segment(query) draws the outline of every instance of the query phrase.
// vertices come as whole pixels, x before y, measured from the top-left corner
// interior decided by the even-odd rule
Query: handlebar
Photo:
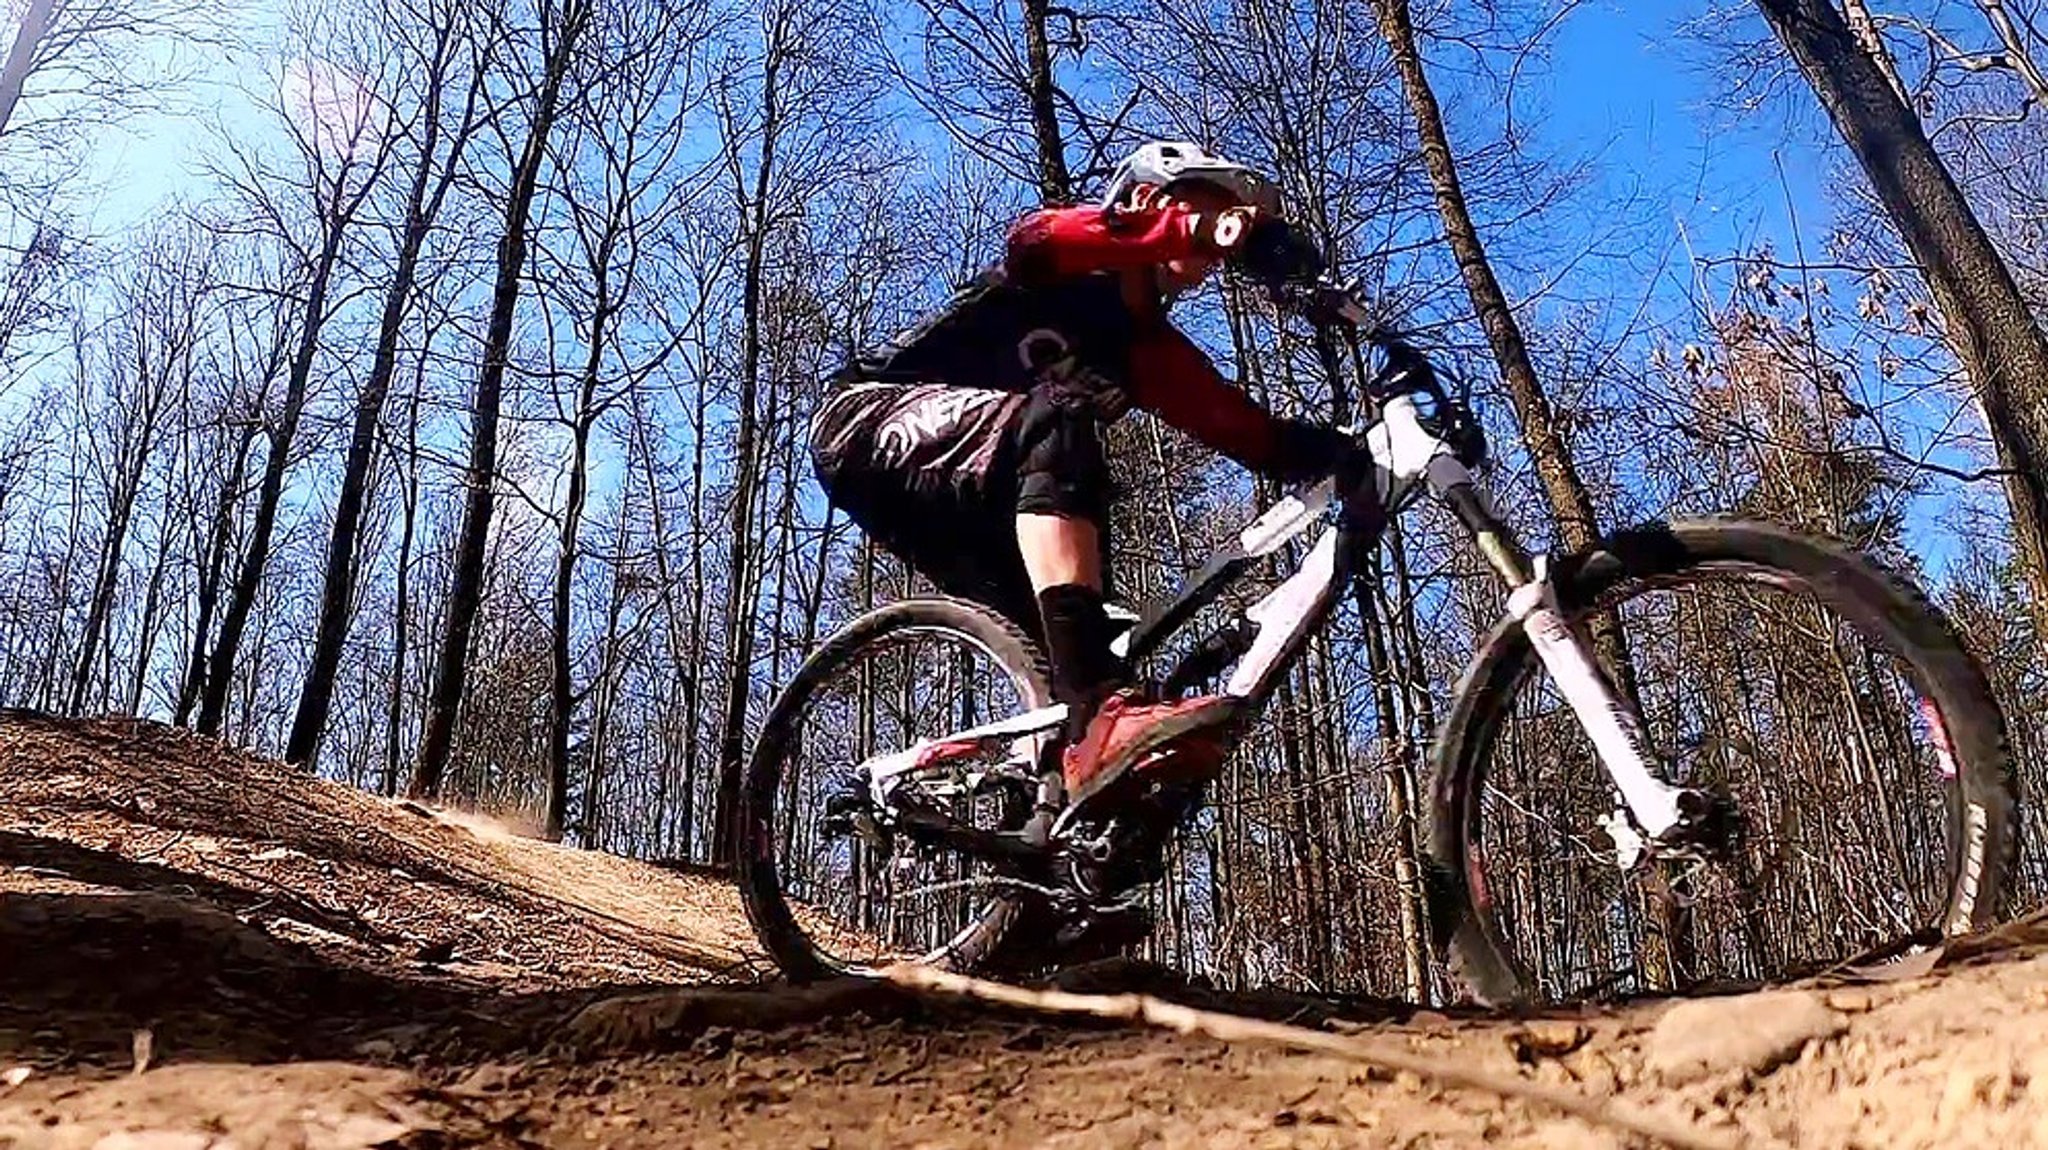
[[[1384,365],[1363,384],[1368,399],[1381,404],[1404,395],[1426,400],[1428,407],[1417,412],[1427,430],[1448,444],[1469,467],[1483,466],[1488,452],[1484,435],[1469,406],[1469,389],[1461,386],[1455,398],[1445,391],[1439,371],[1424,353],[1383,322],[1359,291],[1357,281],[1338,280],[1314,240],[1278,217],[1264,217],[1254,225],[1239,262],[1242,269],[1265,287],[1274,304],[1304,316],[1321,329],[1346,331],[1354,341],[1369,343],[1381,351]]]
[[[1340,281],[1324,269],[1313,275],[1266,278],[1266,285],[1275,303],[1308,319],[1320,328],[1346,331],[1352,339],[1379,349],[1383,363],[1364,385],[1365,394],[1378,404],[1400,396],[1413,396],[1428,402],[1420,417],[1430,432],[1444,440],[1468,467],[1482,467],[1488,458],[1487,441],[1470,404],[1469,388],[1461,386],[1455,397],[1446,390],[1440,372],[1426,354],[1384,321],[1359,292],[1355,281]]]

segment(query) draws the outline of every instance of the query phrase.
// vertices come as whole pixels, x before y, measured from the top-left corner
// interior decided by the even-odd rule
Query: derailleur
[[[880,851],[888,852],[893,847],[894,819],[888,808],[876,804],[864,772],[847,772],[833,780],[824,801],[824,812],[819,822],[819,830],[828,838],[858,837]]]
[[[974,798],[993,797],[1003,804],[999,823],[1021,822],[1021,812],[1028,811],[1036,788],[1029,778],[999,768],[959,772],[951,777],[877,788],[865,770],[856,768],[834,777],[825,796],[818,829],[828,837],[858,837],[880,850],[890,850],[899,836],[926,845],[944,845],[947,830],[959,825],[941,804],[964,795]]]

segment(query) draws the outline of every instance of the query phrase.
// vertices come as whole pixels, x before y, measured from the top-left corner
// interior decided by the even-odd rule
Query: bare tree
[[[24,374],[10,368],[10,351],[24,339],[39,335],[64,314],[64,306],[56,296],[63,285],[65,266],[75,247],[62,226],[41,218],[32,225],[31,235],[0,286],[0,398],[22,379]]]
[[[207,669],[195,729],[211,735],[221,729],[243,636],[261,589],[299,423],[304,412],[323,329],[333,313],[329,295],[362,206],[375,187],[390,151],[384,110],[365,78],[311,63],[281,95],[279,118],[294,144],[300,169],[293,180],[270,173],[259,159],[244,152],[240,171],[231,177],[258,224],[293,249],[303,282],[299,286],[296,342],[279,407],[267,431],[268,448],[248,540]],[[283,185],[305,193],[313,242],[300,245],[298,206],[277,202],[274,190]]]
[[[1758,0],[1758,7],[1792,55],[1854,155],[1923,274],[1946,323],[1946,337],[1969,376],[1993,438],[2012,521],[2015,551],[2031,591],[2036,633],[2048,643],[2048,469],[2048,344],[2007,268],[1918,120],[1829,0]]]
[[[286,296],[237,290],[224,300],[215,317],[215,336],[206,349],[209,373],[218,383],[218,393],[187,416],[200,430],[184,459],[185,484],[199,503],[190,519],[193,602],[173,720],[182,725],[190,721],[206,688],[209,646],[229,583],[248,482],[250,459],[265,426],[263,411],[287,371],[292,352],[291,307]],[[281,276],[285,269],[262,261],[270,253],[269,244],[240,245],[247,264],[225,278],[261,282]]]
[[[189,224],[172,222],[138,255],[135,278],[121,296],[105,335],[108,361],[92,366],[101,386],[81,378],[80,395],[98,397],[91,405],[103,418],[88,417],[82,443],[103,490],[105,518],[99,556],[71,677],[67,706],[74,713],[84,710],[97,682],[102,696],[110,685],[96,673],[100,650],[120,580],[131,523],[153,455],[163,447],[163,425],[182,394],[188,391],[195,371],[214,269],[208,239]]]
[[[586,42],[587,68],[571,118],[573,124],[555,158],[569,219],[564,254],[540,253],[557,268],[549,273],[583,343],[582,360],[570,373],[573,400],[556,417],[567,427],[570,442],[551,601],[549,774],[544,833],[553,840],[563,835],[571,786],[570,730],[580,695],[573,680],[573,598],[589,484],[591,436],[599,421],[670,353],[672,340],[641,347],[623,321],[629,303],[643,291],[642,263],[685,200],[687,174],[679,161],[687,115],[697,94],[692,71],[702,31],[671,5],[658,2],[615,6],[593,23]],[[615,631],[619,601],[615,594],[609,630]]]
[[[895,157],[875,144],[867,78],[840,68],[839,57],[859,35],[846,7],[767,0],[757,9],[758,39],[750,46],[756,55],[746,84],[726,83],[715,92],[726,144],[718,161],[727,195],[737,209],[740,270],[730,523],[735,525],[725,554],[723,688],[713,822],[713,860],[729,862],[735,838],[733,826],[757,649],[754,616],[766,569],[757,524],[771,505],[762,497],[770,438],[762,435],[764,395],[772,397],[782,296],[770,290],[778,243],[797,227],[808,206],[833,186],[881,177]]]
[[[1592,503],[1536,371],[1514,311],[1495,274],[1469,210],[1439,106],[1425,72],[1407,0],[1374,0],[1374,8],[1400,73],[1420,139],[1423,160],[1435,192],[1445,234],[1512,399],[1522,433],[1557,519],[1564,544],[1573,550],[1588,546],[1599,534]]]
[[[785,82],[800,52],[817,50],[800,39],[802,11],[795,3],[772,2],[763,9],[757,138],[751,179],[745,169],[740,115],[721,92],[721,111],[727,131],[727,168],[741,212],[745,258],[742,292],[742,344],[734,446],[734,480],[731,542],[727,550],[724,619],[726,624],[725,687],[712,848],[713,861],[730,862],[738,841],[736,817],[754,647],[752,606],[759,579],[753,525],[758,476],[757,435],[765,301],[763,292],[771,224],[777,222],[778,206],[771,197],[787,111]]]
[[[1052,47],[1048,32],[1049,0],[1020,0],[1023,11],[1023,29],[1026,46],[1026,89],[1031,115],[1032,133],[1038,160],[1037,184],[1041,197],[1048,202],[1064,202],[1071,199],[1073,190],[1065,157],[1064,144],[1056,106],[1057,92],[1053,78]]]
[[[1018,0],[1014,10],[1006,0],[985,4],[969,0],[917,0],[921,14],[915,67],[892,60],[892,71],[906,93],[918,102],[958,145],[1039,194],[1048,203],[1072,202],[1076,183],[1099,174],[1124,118],[1132,112],[1137,95],[1109,110],[1089,107],[1085,91],[1059,82],[1061,59],[1077,57],[1088,47],[1088,31],[1099,14],[1082,5],[1057,4],[1047,0]],[[1076,171],[1067,150],[1077,139],[1086,150]]]
[[[54,22],[58,5],[56,0],[30,0],[23,13],[4,63],[0,63],[0,135],[4,133],[34,65],[38,51]]]
[[[420,455],[419,446],[421,378],[424,374],[424,360],[414,379],[405,419],[406,447],[401,464],[403,475],[400,512],[402,521],[399,548],[395,562],[392,647],[385,703],[386,738],[384,763],[379,792],[387,796],[396,795],[402,766],[402,733],[405,728],[405,706],[410,647],[413,551],[420,503]]]
[[[396,251],[386,285],[371,369],[356,399],[350,439],[327,552],[320,611],[310,662],[285,751],[287,761],[311,766],[326,722],[353,601],[365,496],[379,426],[398,364],[400,343],[412,305],[424,247],[460,170],[466,145],[481,125],[489,48],[473,27],[474,7],[454,0],[394,0],[378,13],[378,50],[398,42],[418,66],[401,69],[393,78],[408,90],[393,103],[397,135],[411,147],[411,175],[395,228]],[[473,51],[470,60],[462,59],[465,46]]]
[[[538,11],[540,74],[531,102],[526,137],[518,147],[505,200],[504,225],[498,241],[496,276],[482,362],[475,389],[469,456],[464,476],[465,502],[447,611],[411,793],[420,798],[437,795],[447,766],[463,696],[471,639],[484,589],[486,559],[497,486],[498,434],[505,378],[511,353],[512,328],[526,268],[531,214],[547,149],[560,113],[564,87],[581,50],[581,38],[594,13],[590,0],[543,1]]]
[[[27,0],[0,64],[0,147],[11,159],[0,170],[0,197],[40,210],[35,197],[49,185],[27,177],[23,160],[34,151],[53,159],[65,154],[88,129],[137,110],[160,104],[179,79],[146,50],[172,43],[223,43],[235,21],[223,18],[220,4],[197,0]]]

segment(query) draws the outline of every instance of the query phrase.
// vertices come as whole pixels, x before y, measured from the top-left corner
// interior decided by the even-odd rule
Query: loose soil
[[[483,819],[364,795],[168,727],[126,720],[74,721],[0,713],[0,1146],[156,1150],[508,1147],[1467,1147],[1625,1147],[1647,1142],[1530,1102],[1337,1057],[942,1001],[863,983],[796,989],[772,983],[729,885],[716,876],[544,844]],[[1196,990],[1130,964],[1075,972],[1069,988],[1146,989],[1196,1005],[1360,1035],[1371,1043],[1649,1111],[1709,1143],[1792,1147],[2048,1146],[2048,927],[2030,920],[1949,947],[1943,957],[1757,994],[1569,1010],[1528,1017]]]

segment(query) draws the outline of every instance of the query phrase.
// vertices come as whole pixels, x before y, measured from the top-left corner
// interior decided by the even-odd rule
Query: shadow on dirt
[[[0,1032],[0,1064],[123,1068],[134,1062],[137,1031],[147,1031],[154,1061],[336,1059],[389,1062],[426,1054],[476,1057],[548,1047],[560,1022],[596,999],[675,988],[645,981],[586,988],[507,992],[501,980],[473,975],[464,962],[403,958],[412,946],[354,914],[332,910],[260,880],[244,886],[58,839],[0,830]]]
[[[406,1060],[423,1054],[451,1060],[540,1052],[567,1044],[614,1053],[685,1046],[706,1029],[774,1029],[851,1013],[916,1021],[951,1016],[956,1010],[873,984],[792,989],[786,986],[618,985],[511,994],[464,975],[462,964],[410,961],[397,970],[372,925],[269,890],[251,889],[60,840],[0,831],[0,868],[67,888],[0,895],[0,1063],[122,1069],[134,1059],[135,1032],[148,1031],[155,1060],[269,1062],[293,1059]],[[1290,1021],[1395,1021],[1413,1013],[1407,1004],[1373,1001],[1336,1002],[1283,994],[1227,994],[1192,986],[1148,964],[1107,962],[1068,972],[1058,982],[1064,989],[1149,993],[1195,1005]],[[311,943],[294,940],[294,930],[318,933]]]

